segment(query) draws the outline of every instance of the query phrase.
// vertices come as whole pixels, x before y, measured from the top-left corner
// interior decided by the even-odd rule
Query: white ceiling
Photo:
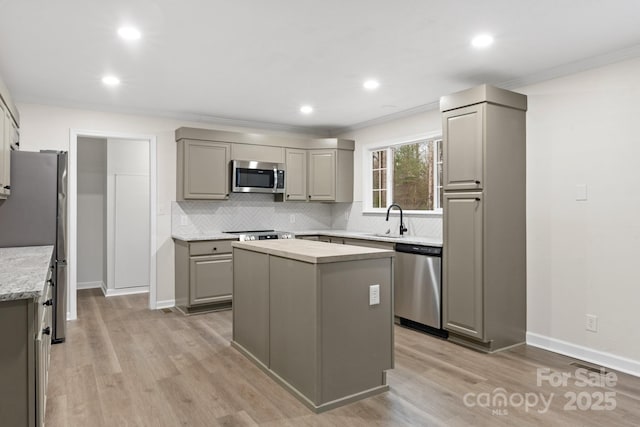
[[[39,0],[0,0],[0,74],[16,101],[136,113],[322,133],[361,125],[433,107],[440,96],[482,83],[510,88],[640,54],[640,1],[636,0],[465,0],[139,0],[135,1]],[[144,34],[137,42],[127,43],[117,37],[116,29],[124,24],[135,24]],[[495,44],[484,51],[470,47],[470,39],[480,31],[494,34]],[[102,86],[101,77],[109,72],[120,77],[123,83],[115,89]],[[361,87],[365,78],[378,78],[382,84],[376,92],[367,92]],[[315,106],[315,113],[306,117],[297,111],[304,102]]]

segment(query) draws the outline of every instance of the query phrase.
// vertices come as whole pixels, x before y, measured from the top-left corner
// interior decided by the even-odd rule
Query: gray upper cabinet
[[[0,100],[0,199],[3,199],[7,197],[10,191],[5,187],[10,185],[10,148],[7,143],[5,127],[6,123],[4,106]]]
[[[179,140],[178,144],[177,167],[177,200],[200,199],[227,199],[229,195],[229,177],[230,143],[190,140]]]
[[[481,189],[483,181],[483,120],[485,107],[483,103],[446,112],[443,115],[443,139],[445,146],[443,152],[444,167],[443,174],[444,180],[443,185],[445,191],[454,190],[468,190]]]
[[[3,81],[0,78],[0,199],[6,199],[10,194],[10,173],[11,151],[18,149],[19,143],[18,138],[19,114]]]
[[[353,154],[356,143],[352,140],[333,138],[309,138],[305,137],[269,135],[181,127],[174,132],[178,146],[177,153],[177,200],[220,199],[228,199],[230,190],[229,183],[230,176],[229,165],[230,160],[242,160],[285,163],[286,194],[275,194],[275,201],[291,201],[300,200],[334,202],[353,202]]]
[[[353,151],[349,150],[335,149],[330,149],[326,150],[308,150],[308,200],[314,201],[353,202]]]
[[[287,201],[298,201],[307,199],[307,154],[306,150],[292,149],[286,149],[286,192],[285,197]]]
[[[309,150],[309,192],[308,196],[309,200],[322,201],[334,201],[336,196],[336,162],[337,150]]]
[[[483,287],[482,244],[483,240],[482,203],[481,193],[445,193],[444,198],[444,208],[447,213],[443,222],[444,241],[448,243],[443,248],[443,261],[444,275],[447,279],[447,285],[443,290],[443,317],[446,329],[479,339],[484,338],[483,317]]]
[[[9,108],[0,101],[0,199],[10,196],[10,179],[11,175],[10,170],[11,151],[18,149],[18,132],[17,127],[11,115]]]

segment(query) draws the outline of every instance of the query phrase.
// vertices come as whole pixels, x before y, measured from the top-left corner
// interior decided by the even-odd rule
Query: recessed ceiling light
[[[136,40],[140,39],[141,35],[141,32],[137,29],[133,27],[122,27],[118,29],[118,35],[122,38],[126,40]]]
[[[376,80],[372,79],[368,79],[370,80],[366,80],[363,84],[363,87],[368,90],[373,90],[377,89],[380,85],[380,83]]]
[[[474,37],[471,42],[474,47],[479,48],[484,48],[489,46],[493,43],[494,39],[492,35],[486,34],[481,34]]]
[[[311,114],[313,111],[313,107],[309,105],[304,105],[300,107],[300,112],[304,114]]]
[[[120,79],[114,76],[110,75],[108,76],[104,76],[102,79],[102,83],[108,86],[116,86],[120,84]]]

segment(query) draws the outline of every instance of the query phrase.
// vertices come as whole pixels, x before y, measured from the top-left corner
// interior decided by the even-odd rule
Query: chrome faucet
[[[397,207],[400,211],[400,221],[399,232],[400,236],[402,236],[404,232],[408,231],[406,227],[404,226],[403,221],[403,213],[402,209],[399,204],[393,203],[388,207],[386,217],[386,221],[389,221],[389,216],[390,212],[393,207]]]

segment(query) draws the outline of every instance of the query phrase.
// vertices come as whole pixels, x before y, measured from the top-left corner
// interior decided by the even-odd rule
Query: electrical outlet
[[[180,215],[180,223],[183,227],[184,226],[188,225],[188,219],[187,215]]]
[[[295,216],[294,214],[290,214],[290,222],[291,224],[295,223]]]
[[[593,332],[597,332],[597,316],[587,314],[585,320],[586,318],[586,324],[585,326],[587,331]]]
[[[380,287],[379,283],[374,285],[370,285],[369,288],[369,305],[375,305],[380,304]]]

